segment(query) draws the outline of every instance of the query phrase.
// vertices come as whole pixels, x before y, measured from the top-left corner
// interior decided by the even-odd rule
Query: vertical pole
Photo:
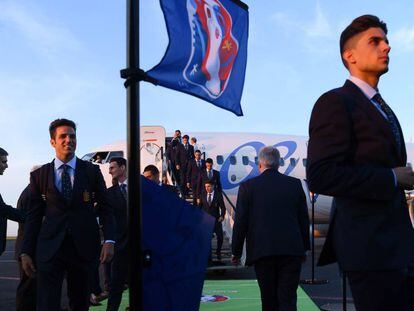
[[[135,311],[142,310],[143,302],[142,273],[142,269],[143,265],[141,253],[142,246],[141,215],[141,205],[140,194],[141,190],[140,175],[140,155],[139,151],[140,141],[139,96],[139,82],[132,81],[127,88],[127,142],[128,176],[128,228],[129,270],[129,299],[130,311]],[[127,0],[127,69],[139,68],[139,0]]]
[[[315,237],[314,231],[315,233],[314,224],[315,224],[314,219],[314,214],[315,202],[314,195],[313,191],[311,196],[312,204],[311,202],[312,208],[312,232],[311,236],[312,240],[312,250],[311,248],[312,256],[312,271],[311,269],[312,275],[311,279],[313,283],[315,280],[315,263],[314,265],[315,259],[315,249],[314,251],[315,243],[314,241]]]

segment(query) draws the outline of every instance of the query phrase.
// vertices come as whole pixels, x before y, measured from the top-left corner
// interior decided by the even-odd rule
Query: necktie
[[[197,161],[197,165],[199,169],[200,167],[200,161]]]
[[[211,177],[211,170],[207,172],[209,173],[206,175],[208,175],[208,179],[211,179],[212,175]]]
[[[185,148],[187,152],[188,150],[188,145],[186,143]]]
[[[401,137],[399,129],[397,124],[397,120],[391,109],[386,103],[379,93],[377,93],[373,98],[380,106],[382,111],[386,114],[388,121],[389,124],[396,140],[399,152],[400,152],[401,148]]]
[[[120,185],[121,192],[124,198],[127,199],[127,195],[126,184],[125,185],[124,183]]]
[[[62,186],[62,194],[66,201],[68,202],[71,200],[72,194],[72,184],[70,178],[69,171],[70,167],[68,165],[64,164],[60,167],[64,169],[63,170],[61,178]]]
[[[209,207],[211,204],[211,193],[208,193],[208,197],[207,200]]]

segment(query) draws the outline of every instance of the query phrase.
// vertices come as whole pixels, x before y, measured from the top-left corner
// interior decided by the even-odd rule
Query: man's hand
[[[399,185],[406,190],[410,190],[413,189],[414,181],[414,173],[411,167],[397,167],[393,169],[397,180],[398,185]]]
[[[19,257],[21,258],[22,268],[25,273],[28,277],[32,277],[33,275],[36,271],[34,264],[30,256],[26,254],[23,254]]]
[[[177,164],[176,167],[177,170],[180,170],[180,165]]]
[[[114,243],[107,242],[103,244],[101,252],[100,259],[101,264],[110,262],[112,260],[114,253]]]
[[[198,198],[196,199],[197,205],[200,205],[201,201],[202,200]]]
[[[224,219],[225,218],[221,216],[218,218],[218,222],[222,222]]]
[[[240,265],[240,257],[236,256],[233,255],[231,259],[232,264],[236,265],[236,266]]]

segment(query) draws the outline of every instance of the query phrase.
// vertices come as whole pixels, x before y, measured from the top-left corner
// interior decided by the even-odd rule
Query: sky
[[[82,156],[91,149],[126,138],[126,92],[118,71],[126,67],[126,1],[114,0],[0,0],[0,146],[9,152],[9,168],[0,179],[0,193],[8,204],[15,205],[19,195],[28,182],[30,168],[34,165],[49,162],[54,158],[54,151],[49,143],[48,126],[52,120],[62,117],[73,119],[77,124],[78,147],[77,155]],[[397,115],[402,126],[406,141],[411,141],[414,136],[414,124],[412,120],[412,103],[414,36],[414,4],[411,0],[389,1],[366,0],[332,1],[314,1],[246,0],[250,16],[247,71],[242,101],[244,116],[240,117],[191,96],[141,82],[140,119],[142,125],[163,125],[169,133],[178,128],[184,132],[245,132],[302,135],[306,136],[311,109],[319,96],[328,90],[342,85],[348,75],[340,60],[339,49],[340,32],[356,17],[365,14],[376,14],[387,23],[391,50],[390,71],[382,77],[379,87],[381,94]],[[140,0],[140,67],[148,71],[161,60],[168,43],[167,31],[158,0]],[[15,231],[15,226],[9,226],[9,234]]]

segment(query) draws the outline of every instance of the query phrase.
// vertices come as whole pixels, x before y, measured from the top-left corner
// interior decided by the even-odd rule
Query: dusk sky
[[[0,193],[8,204],[15,205],[19,195],[28,182],[30,167],[51,161],[55,154],[49,143],[48,126],[53,119],[61,117],[73,119],[78,124],[78,157],[94,148],[126,137],[126,93],[118,71],[126,66],[126,1],[114,0],[97,1],[63,0],[0,0],[0,117],[1,135],[0,146],[9,152],[9,168],[0,179]],[[356,17],[365,14],[376,14],[388,24],[391,51],[390,70],[381,80],[379,87],[381,94],[398,116],[408,143],[414,135],[412,87],[414,83],[413,68],[414,38],[413,1],[307,1],[245,0],[250,8],[250,24],[247,71],[242,103],[244,117],[239,117],[188,95],[142,83],[141,88],[141,125],[163,125],[168,133],[179,127],[183,132],[208,132],[212,131],[292,134],[306,136],[310,113],[314,103],[323,92],[342,85],[348,75],[340,60],[339,49],[340,32]],[[159,0],[141,0],[141,69],[148,70],[160,61],[169,43]],[[9,233],[13,233],[16,227],[11,225]]]

